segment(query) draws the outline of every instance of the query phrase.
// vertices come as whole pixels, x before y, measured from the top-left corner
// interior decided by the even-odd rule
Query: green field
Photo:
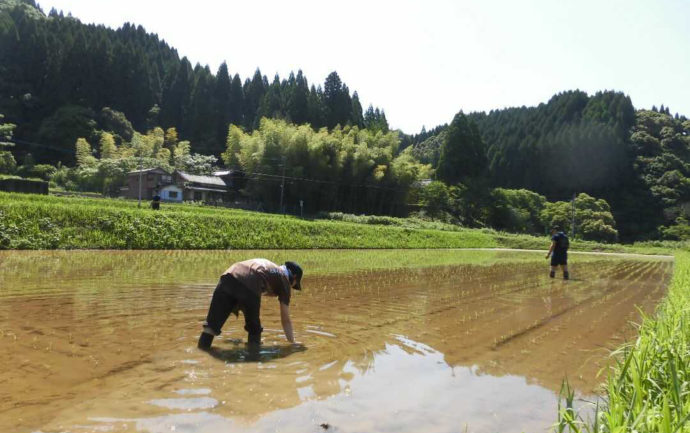
[[[0,249],[239,249],[386,248],[514,248],[547,249],[549,241],[547,236],[539,237],[504,233],[486,229],[469,229],[436,222],[391,217],[353,217],[336,220],[301,219],[296,217],[190,204],[164,204],[159,212],[151,210],[145,202],[140,209],[135,201],[127,200],[45,196],[0,192]],[[673,243],[624,245],[574,241],[572,245],[573,250],[653,253],[662,254],[682,245]]]
[[[86,248],[115,249],[241,249],[294,248],[437,248],[492,247],[499,246],[490,234],[475,230],[446,231],[429,229],[417,229],[321,220],[303,220],[295,217],[183,204],[173,205],[165,204],[161,211],[154,211],[145,206],[138,208],[135,201],[44,196],[7,193],[0,193],[0,247],[7,249],[63,249]]]

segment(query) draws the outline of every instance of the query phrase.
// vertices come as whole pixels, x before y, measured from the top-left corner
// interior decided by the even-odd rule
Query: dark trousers
[[[565,251],[560,251],[558,252],[554,251],[551,257],[551,266],[567,265],[567,252]]]
[[[231,313],[237,309],[243,312],[245,320],[245,325],[244,329],[248,332],[248,343],[260,343],[261,335],[263,329],[260,322],[260,309],[261,297],[230,275],[226,275],[221,276],[219,283],[214,291],[204,327],[204,332],[212,331],[214,336],[220,335],[221,329],[224,324]]]

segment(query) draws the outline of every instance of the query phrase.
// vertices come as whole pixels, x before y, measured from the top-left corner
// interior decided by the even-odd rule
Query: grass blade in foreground
[[[690,432],[690,252],[677,252],[674,273],[667,299],[658,309],[656,318],[644,318],[639,330],[639,337],[635,342],[620,349],[613,354],[621,359],[609,376],[607,387],[606,404],[589,424],[584,422],[572,411],[572,393],[566,385],[562,394],[566,405],[559,405],[559,420],[556,426],[557,432],[639,432],[684,433]]]

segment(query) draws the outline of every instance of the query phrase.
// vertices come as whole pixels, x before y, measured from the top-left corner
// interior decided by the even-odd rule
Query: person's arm
[[[556,241],[552,241],[550,248],[546,256],[546,258],[550,258],[549,257],[552,253],[556,245]]]
[[[291,344],[295,342],[293,333],[293,329],[290,317],[289,310],[289,306],[279,301],[280,306],[281,322],[286,338]]]

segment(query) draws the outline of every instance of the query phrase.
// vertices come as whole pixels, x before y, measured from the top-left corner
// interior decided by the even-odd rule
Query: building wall
[[[175,202],[179,202],[183,201],[183,189],[175,185],[170,185],[162,188],[160,193],[162,201]]]
[[[142,200],[150,200],[154,197],[155,190],[158,186],[163,187],[170,184],[171,176],[161,170],[161,171],[146,172],[141,174],[141,196]],[[139,182],[140,178],[138,173],[133,173],[128,175],[127,184],[128,190],[123,193],[124,197],[132,199],[139,199]]]

